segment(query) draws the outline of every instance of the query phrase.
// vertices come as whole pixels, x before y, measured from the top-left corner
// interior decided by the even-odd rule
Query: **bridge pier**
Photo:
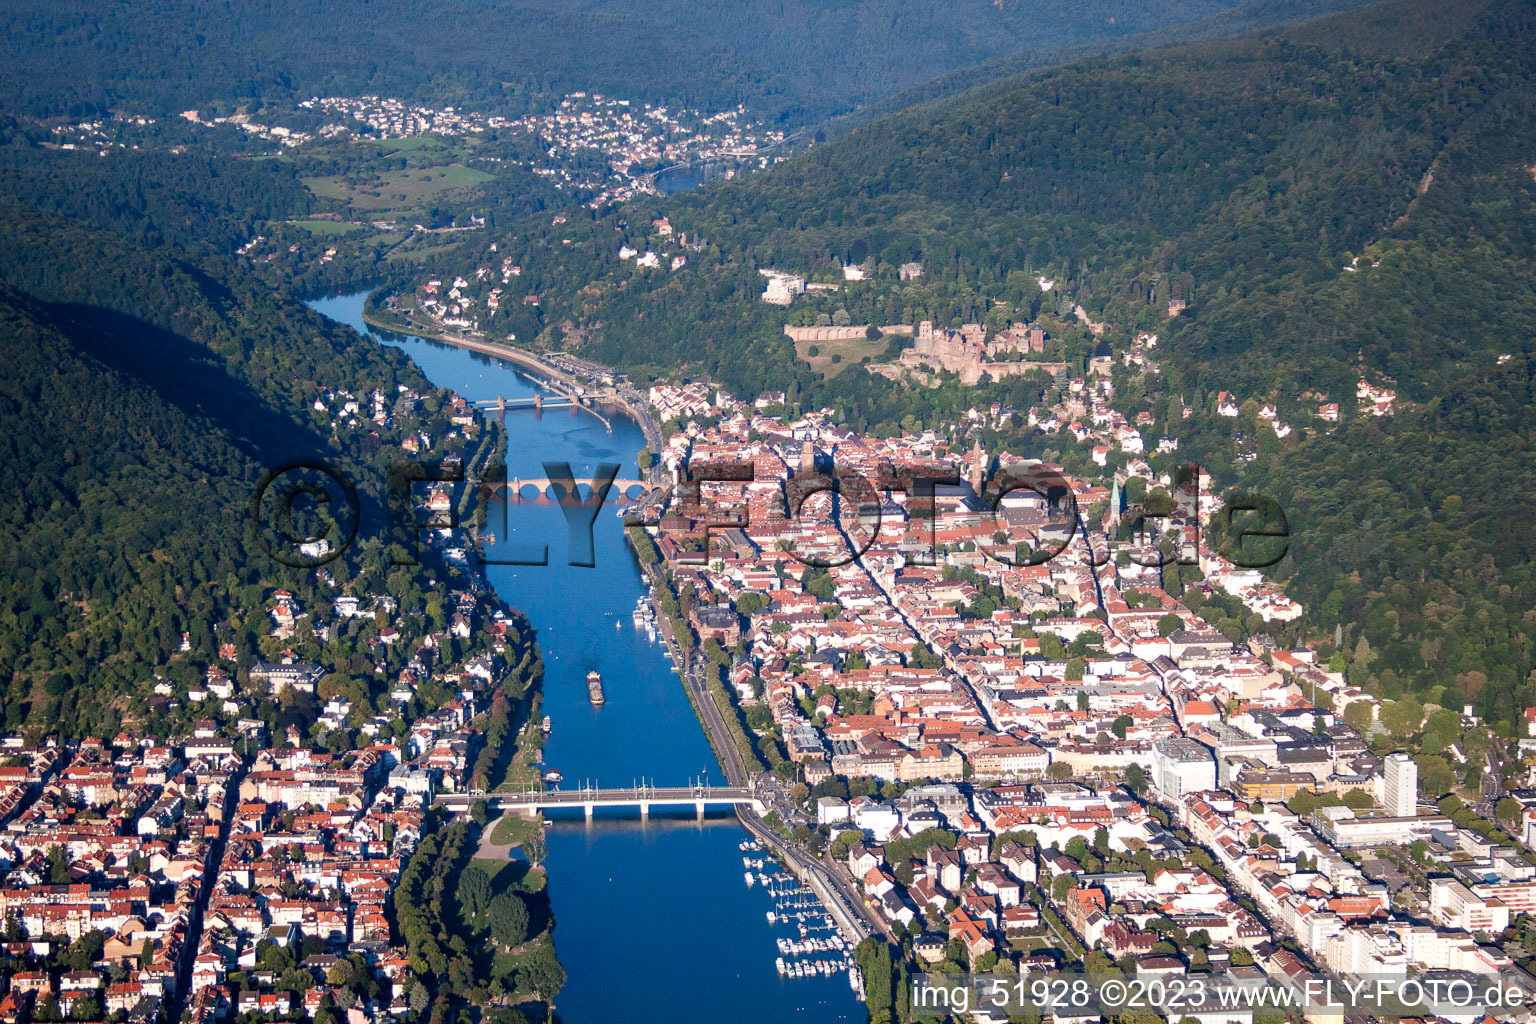
[[[621,789],[604,789],[583,785],[581,789],[568,791],[549,790],[493,795],[487,798],[499,813],[512,813],[536,821],[544,811],[561,808],[572,810],[580,807],[588,819],[594,818],[596,806],[636,808],[642,817],[648,817],[652,806],[685,808],[691,804],[702,818],[710,805],[753,804],[756,798],[752,791],[744,787],[656,787],[648,785]],[[478,793],[445,793],[436,797],[433,803],[466,814]]]

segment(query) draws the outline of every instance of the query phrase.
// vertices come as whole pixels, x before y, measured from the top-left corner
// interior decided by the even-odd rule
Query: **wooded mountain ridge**
[[[1207,19],[1237,7],[1236,0],[1166,0],[1152,5],[1109,0],[922,0],[896,5],[867,0],[828,4],[807,0],[694,0],[658,5],[626,0],[520,1],[446,0],[427,8],[398,0],[340,0],[325,4],[288,0],[260,4],[176,2],[141,4],[65,0],[45,6],[14,7],[0,16],[9,57],[0,71],[0,89],[11,113],[76,116],[119,109],[169,114],[217,100],[290,101],[316,95],[380,94],[477,107],[518,107],[532,97],[590,91],[715,111],[739,105],[798,126],[856,108],[940,75],[995,58],[1108,42]]]

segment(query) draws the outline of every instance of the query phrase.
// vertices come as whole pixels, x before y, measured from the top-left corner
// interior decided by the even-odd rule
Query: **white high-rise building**
[[[1384,802],[1387,813],[1395,817],[1409,817],[1417,814],[1417,765],[1407,753],[1395,753],[1385,758],[1384,771]]]
[[[1185,737],[1174,736],[1156,740],[1152,753],[1152,783],[1164,800],[1177,801],[1189,793],[1210,790],[1216,787],[1216,765],[1211,749]]]

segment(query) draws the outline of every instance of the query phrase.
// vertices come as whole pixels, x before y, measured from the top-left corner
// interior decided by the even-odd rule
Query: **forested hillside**
[[[1045,49],[1034,49],[983,60],[977,64],[934,77],[827,123],[828,134],[839,134],[918,105],[959,94],[986,84],[1037,69],[1098,57],[1185,42],[1248,34],[1267,28],[1320,18],[1328,14],[1361,6],[1370,0],[1250,0],[1202,19],[1140,33]]]
[[[285,460],[326,452],[356,480],[371,519],[362,539],[377,558],[385,468],[380,446],[359,435],[335,441],[309,407],[322,387],[393,391],[397,383],[426,386],[409,362],[296,305],[272,301],[257,282],[227,282],[169,254],[7,205],[0,252],[0,335],[5,371],[0,384],[6,499],[0,506],[0,653],[5,667],[0,706],[5,725],[100,732],[143,712],[155,671],[198,674],[224,641],[237,645],[241,670],[249,666],[268,630],[264,601],[274,585],[308,594],[313,581],[266,558],[255,545],[245,512],[260,474]],[[177,656],[185,632],[189,651]]]
[[[292,161],[223,159],[214,155],[156,150],[113,154],[105,159],[90,150],[69,152],[39,148],[49,133],[12,119],[0,118],[0,195],[43,214],[121,236],[148,247],[172,245],[204,255],[228,255],[266,222],[305,215],[320,204],[303,186]]]
[[[1090,43],[1201,19],[1234,6],[1233,0],[1166,0],[1151,5],[1113,0],[931,0],[895,5],[866,0],[828,5],[810,0],[642,4],[629,0],[584,0],[580,2],[455,0],[426,7],[397,0],[348,0],[320,5],[290,0],[258,5],[68,1],[46,5],[11,5],[0,17],[8,47],[0,82],[10,112],[45,115],[76,114],[120,108],[170,113],[216,100],[257,100],[379,93],[444,101],[519,104],[532,94],[593,90],[666,103],[722,109],[740,104],[797,123],[847,110],[949,71],[1002,55]]]
[[[343,198],[315,193],[306,182],[340,180],[377,184],[384,176],[405,174],[408,166],[425,175],[452,161],[442,145],[359,144],[290,153],[274,159],[253,159],[208,140],[194,147],[169,143],[111,150],[104,156],[91,149],[62,150],[49,145],[53,133],[28,121],[0,116],[0,196],[46,215],[117,236],[149,249],[167,246],[198,261],[220,265],[222,276],[243,276],[255,269],[272,287],[286,294],[319,292],[359,280],[378,280],[403,271],[415,259],[412,246],[430,247],[435,236],[425,231],[410,239],[408,229],[387,238],[355,223],[376,213],[352,208]],[[569,200],[546,181],[504,158],[507,149],[499,149],[480,164],[491,169],[483,183],[437,196],[404,213],[429,223],[436,209],[448,223],[473,213],[491,225]],[[273,239],[273,260],[256,265],[234,259],[236,250],[259,234]],[[329,245],[338,249],[336,260],[323,262],[314,258]],[[393,253],[388,264],[380,253]]]
[[[6,288],[0,295],[0,335],[6,371],[0,385],[0,418],[5,422],[3,558],[6,589],[0,623],[0,653],[13,674],[4,694],[4,719],[10,729],[25,724],[34,705],[57,718],[73,718],[73,706],[93,683],[106,696],[174,651],[184,620],[174,595],[184,587],[194,613],[212,614],[210,575],[247,561],[240,530],[211,531],[205,539],[196,524],[220,523],[254,464],[225,436],[91,354],[59,312]],[[176,564],[155,554],[179,555],[200,548],[196,564]]]
[[[986,397],[1028,406],[1046,389],[1025,379],[975,389],[906,387],[856,370],[826,378],[796,358],[780,327],[830,316],[840,323],[986,322],[1064,315],[1079,302],[1110,331],[1073,352],[1123,350],[1137,329],[1161,333],[1158,378],[1123,374],[1117,400],[1154,413],[1150,435],[1177,434],[1181,455],[1211,464],[1221,485],[1244,483],[1284,498],[1293,511],[1294,555],[1280,566],[1322,637],[1342,625],[1356,678],[1389,694],[1451,685],[1498,713],[1532,669],[1532,524],[1511,509],[1536,488],[1529,450],[1528,371],[1536,320],[1536,7],[1516,1],[1446,5],[1399,0],[1276,33],[1182,46],[1044,71],[891,117],[754,178],[604,214],[576,213],[557,228],[531,221],[500,238],[500,251],[522,265],[541,303],[505,314],[510,330],[642,371],[708,374],[746,395],[772,385],[834,408],[854,426],[885,430]],[[661,215],[694,245],[680,271],[649,274],[616,257],[618,246],[665,249],[651,222]],[[789,311],[760,302],[764,266],[838,284],[840,290],[799,297]],[[1398,415],[1381,421],[1355,412],[1358,378],[1399,392]],[[1260,402],[1301,428],[1283,440],[1254,421]],[[1315,418],[1319,403],[1340,402],[1346,421],[1331,430]],[[1244,405],[1238,420],[1213,415],[1221,390]],[[871,280],[844,283],[840,268],[851,261],[869,269]],[[899,282],[897,266],[920,261],[923,277]],[[1186,300],[1184,315],[1168,319],[1169,299]]]
[[[1224,351],[1252,347],[1252,330],[1271,315],[1249,302],[1283,294],[1289,313],[1297,296],[1338,281],[1349,258],[1416,232],[1409,206],[1440,205],[1491,218],[1486,206],[1419,192],[1436,161],[1474,159],[1485,141],[1525,130],[1531,65],[1519,26],[1506,25],[1419,59],[1337,51],[1280,37],[1206,44],[1060,69],[1012,86],[990,87],[960,103],[923,108],[860,131],[762,176],[624,215],[629,233],[643,240],[650,213],[666,211],[674,227],[706,242],[699,271],[589,309],[607,324],[604,356],[618,356],[631,323],[645,318],[645,355],[661,366],[701,358],[710,371],[746,372],[737,338],[714,327],[721,298],[745,302],[761,291],[758,266],[825,275],[849,260],[888,266],[920,259],[926,276],[909,287],[852,289],[838,300],[856,320],[979,319],[996,300],[1022,302],[1041,272],[1090,308],[1126,321],[1159,319],[1154,299],[1187,298],[1195,305],[1185,328],[1236,307],[1238,339],[1216,338]],[[1267,357],[1211,367],[1216,381],[1253,386],[1280,344],[1298,372],[1334,391],[1353,384],[1354,347],[1342,343],[1321,349],[1269,338]],[[1510,151],[1501,184],[1517,188],[1527,177]],[[604,223],[592,235],[596,245],[613,232]],[[604,250],[600,272],[618,262]]]
[[[1362,418],[1254,463],[1241,475],[1246,484],[1274,497],[1290,513],[1292,554],[1281,566],[1295,575],[1288,588],[1307,604],[1310,621],[1326,631],[1342,624],[1346,641],[1341,654],[1353,681],[1393,698],[1411,694],[1450,706],[1463,696],[1490,722],[1513,727],[1518,709],[1536,704],[1536,573],[1531,570],[1536,544],[1530,509],[1536,479],[1536,363],[1528,354],[1501,365],[1453,377],[1425,407],[1387,418]]]

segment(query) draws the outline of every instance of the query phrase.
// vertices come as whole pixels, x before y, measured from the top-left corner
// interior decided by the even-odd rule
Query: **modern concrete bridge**
[[[660,787],[642,783],[628,788],[601,788],[584,784],[575,789],[520,793],[456,793],[439,795],[434,802],[438,805],[456,811],[466,810],[479,800],[484,800],[491,811],[506,810],[530,816],[541,810],[582,807],[589,818],[597,807],[638,808],[642,817],[647,816],[652,806],[693,806],[701,815],[708,806],[753,805],[757,802],[752,788],[698,784],[682,787]]]

